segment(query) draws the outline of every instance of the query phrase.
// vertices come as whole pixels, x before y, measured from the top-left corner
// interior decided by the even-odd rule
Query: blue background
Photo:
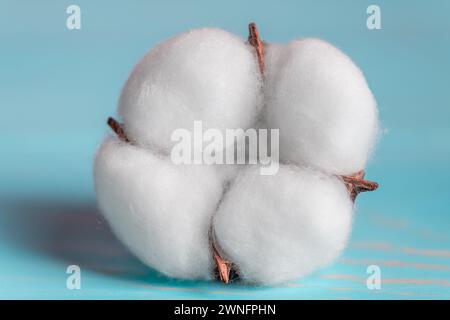
[[[450,67],[450,1],[225,1],[221,2],[207,1],[10,1],[0,0],[0,298],[213,298],[283,298],[287,299],[308,298],[365,299],[450,298],[450,169],[450,106],[449,101]],[[220,27],[245,37],[249,21],[257,22],[263,39],[272,42],[285,42],[295,38],[315,36],[328,40],[350,55],[363,70],[377,99],[385,132],[367,171],[368,178],[378,181],[381,186],[378,191],[358,197],[356,219],[350,244],[344,255],[331,266],[304,279],[282,287],[247,287],[237,284],[227,286],[217,283],[170,280],[145,267],[129,254],[114,237],[96,209],[92,180],[92,157],[107,129],[105,119],[114,114],[119,92],[131,69],[142,55],[160,41],[188,29],[205,26]],[[66,267],[71,264],[80,265],[82,272],[82,290],[66,290]],[[66,27],[66,7],[74,3],[81,7],[82,30],[69,31]],[[368,30],[366,26],[366,7],[373,3],[381,6],[382,30]],[[366,267],[372,263],[381,267],[382,290],[368,290],[366,286]]]

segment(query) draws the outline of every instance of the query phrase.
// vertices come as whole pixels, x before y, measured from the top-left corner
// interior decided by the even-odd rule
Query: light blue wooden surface
[[[297,299],[309,298],[368,299],[450,298],[450,101],[449,97],[450,69],[450,40],[449,3],[444,1],[377,1],[382,10],[382,31],[368,31],[365,26],[367,1],[314,2],[288,1],[283,4],[261,1],[215,3],[203,1],[186,3],[170,1],[159,4],[141,1],[112,4],[101,2],[76,1],[82,7],[82,30],[72,32],[65,29],[65,9],[72,1],[43,1],[36,3],[1,0],[0,5],[0,36],[1,40],[0,93],[0,298],[104,299],[109,298],[142,299],[170,298]],[[332,265],[306,278],[283,287],[248,287],[237,284],[225,286],[218,283],[179,281],[163,277],[145,267],[129,254],[114,237],[96,209],[91,174],[93,152],[106,131],[105,118],[114,114],[120,88],[136,60],[158,42],[181,31],[198,26],[217,26],[245,36],[247,23],[251,19],[259,23],[262,37],[269,41],[283,42],[296,37],[318,36],[332,42],[349,54],[362,68],[378,100],[385,133],[369,166],[367,175],[381,184],[380,190],[359,196],[352,240],[343,256]],[[80,265],[82,272],[82,290],[66,289],[66,267],[72,264]],[[368,290],[366,286],[367,267],[374,264],[381,267],[382,290]]]

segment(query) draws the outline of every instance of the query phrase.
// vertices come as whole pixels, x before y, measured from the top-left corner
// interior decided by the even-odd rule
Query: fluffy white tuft
[[[342,52],[330,44],[318,39],[306,39],[298,41],[294,41],[280,49],[280,46],[268,47],[268,55],[265,94],[266,98],[266,120],[269,128],[280,128],[280,160],[315,167],[332,174],[352,174],[364,168],[376,138],[378,130],[378,117],[375,100],[360,69]]]
[[[247,282],[267,284],[283,283],[306,275],[317,268],[325,266],[338,256],[345,246],[351,229],[352,217],[352,202],[342,181],[338,178],[324,175],[310,169],[281,166],[277,175],[271,176],[261,176],[256,165],[242,170],[226,195],[213,219],[216,240],[224,256],[238,266],[240,276]]]
[[[223,183],[214,166],[192,165],[175,165],[167,158],[158,156],[147,150],[122,142],[116,138],[107,138],[97,152],[94,168],[95,185],[99,206],[115,233],[137,257],[150,266],[171,277],[194,279],[211,279],[213,264],[208,235],[212,216],[223,193]]]
[[[375,100],[360,70],[345,54],[326,42],[316,39],[294,41],[287,45],[265,44],[265,82],[263,86],[254,49],[239,37],[218,29],[198,29],[177,36],[156,46],[135,67],[123,89],[118,108],[130,143],[108,136],[97,152],[94,167],[95,187],[100,208],[119,239],[144,263],[171,277],[190,279],[211,279],[214,265],[209,240],[209,232],[212,224],[216,243],[223,257],[237,265],[240,278],[247,282],[261,284],[277,284],[300,278],[329,263],[340,254],[345,246],[351,230],[353,205],[343,181],[335,175],[352,174],[364,168],[378,131],[378,117]],[[261,175],[260,166],[250,165],[249,153],[245,165],[175,165],[168,156],[176,141],[170,141],[175,129],[185,129],[192,132],[194,121],[202,121],[203,129],[219,129],[225,137],[225,129],[256,128],[280,129],[280,162],[293,164],[281,165],[276,175]],[[235,147],[240,150],[247,145],[241,141],[223,146],[228,150]]]
[[[192,131],[194,120],[203,120],[203,129],[213,128],[221,130],[239,128],[247,128],[251,126],[260,110],[261,102],[261,78],[253,48],[242,39],[225,31],[217,29],[197,29],[177,36],[156,46],[135,67],[123,89],[119,105],[119,112],[123,119],[128,136],[139,145],[168,151],[175,143],[171,141],[171,134],[175,129],[182,128]]]

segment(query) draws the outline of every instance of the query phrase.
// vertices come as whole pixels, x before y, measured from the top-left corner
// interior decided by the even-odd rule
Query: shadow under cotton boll
[[[148,283],[167,284],[170,280],[144,265],[137,259],[118,241],[101,215],[93,202],[70,202],[49,200],[21,199],[3,201],[2,205],[4,211],[0,217],[1,234],[0,238],[2,242],[7,242],[21,249],[48,256],[66,263],[78,265],[82,270],[88,270],[115,277]]]

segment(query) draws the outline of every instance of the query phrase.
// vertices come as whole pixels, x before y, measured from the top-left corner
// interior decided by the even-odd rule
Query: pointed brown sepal
[[[223,283],[228,284],[230,280],[231,267],[231,263],[223,259],[218,252],[214,246],[213,247],[213,256],[216,266],[218,277]]]
[[[262,76],[264,73],[265,66],[264,57],[264,47],[262,42],[259,36],[259,33],[256,24],[252,22],[253,23],[250,23],[248,27],[249,31],[248,41],[255,49],[261,74]]]
[[[225,259],[221,253],[220,247],[217,243],[215,239],[215,235],[213,226],[211,224],[209,232],[209,241],[214,262],[216,266],[215,271],[215,275],[216,279],[221,281],[226,284],[232,281],[239,279],[238,271],[235,265],[231,262]]]
[[[123,128],[123,125],[110,116],[107,121],[107,123],[120,139],[126,142],[130,142]]]
[[[362,170],[350,176],[341,176],[346,186],[352,200],[354,201],[359,193],[364,192],[373,191],[377,189],[379,185],[375,182],[364,179],[365,172]]]

